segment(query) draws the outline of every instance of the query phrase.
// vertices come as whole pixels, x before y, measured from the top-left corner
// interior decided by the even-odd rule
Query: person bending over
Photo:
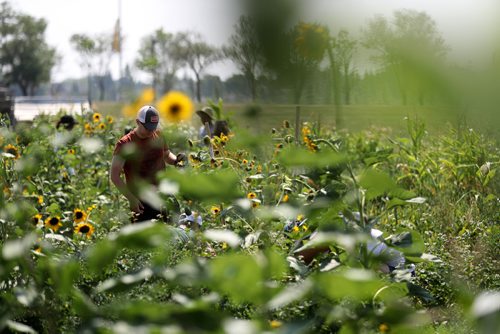
[[[127,199],[133,216],[132,221],[134,223],[158,218],[166,213],[162,209],[147,201],[144,190],[158,185],[157,174],[168,165],[177,165],[186,158],[182,152],[176,155],[170,151],[158,128],[159,120],[159,113],[153,106],[147,105],[139,109],[136,119],[136,127],[122,137],[116,144],[113,154],[110,171],[110,180]],[[121,178],[123,172],[125,179]]]

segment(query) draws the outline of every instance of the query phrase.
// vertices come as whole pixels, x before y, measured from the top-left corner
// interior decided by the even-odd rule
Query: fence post
[[[296,106],[295,123],[295,137],[296,145],[299,145],[300,121],[300,106],[298,105]]]

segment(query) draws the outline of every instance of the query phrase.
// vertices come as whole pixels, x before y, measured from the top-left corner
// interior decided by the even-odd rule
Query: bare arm
[[[118,189],[127,199],[129,201],[131,210],[135,212],[142,212],[144,208],[142,204],[138,198],[130,192],[126,184],[122,178],[121,173],[122,173],[125,162],[124,160],[116,155],[113,155],[110,171],[110,178],[112,182]]]
[[[165,159],[167,163],[171,165],[175,165],[177,162],[177,156],[174,154],[169,150],[167,150],[166,153],[166,159]]]

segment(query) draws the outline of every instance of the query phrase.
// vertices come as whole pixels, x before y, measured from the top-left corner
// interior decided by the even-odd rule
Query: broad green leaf
[[[234,248],[238,247],[241,243],[242,241],[240,237],[235,233],[229,230],[219,230],[211,229],[213,230],[208,230],[204,232],[204,236],[208,239],[217,242],[226,242],[230,247]]]
[[[233,319],[229,318],[224,320],[222,326],[224,329],[224,333],[259,333],[257,325],[254,321],[248,320]]]
[[[394,180],[390,176],[383,172],[373,169],[367,169],[360,177],[359,181],[359,185],[366,190],[366,195],[367,199],[372,199],[381,196],[386,195],[390,192],[398,188],[398,187]]]
[[[472,305],[472,309],[471,310],[473,315],[477,318],[485,317],[489,315],[495,314],[500,314],[500,291],[486,291],[479,294],[475,299]]]
[[[386,242],[391,246],[402,252],[407,256],[416,257],[420,257],[424,251],[425,247],[424,242],[421,236],[418,232],[414,231],[401,231],[400,233],[393,235],[386,238]]]
[[[73,260],[65,262],[60,262],[55,265],[51,268],[51,276],[54,282],[57,289],[62,296],[69,296],[72,292],[74,283],[80,275],[80,267],[78,263]]]
[[[312,152],[302,148],[290,147],[285,148],[279,155],[278,160],[284,165],[290,167],[300,167],[315,168],[334,167],[347,163],[350,159],[347,155],[329,150],[318,152]]]
[[[391,283],[387,284],[381,288],[374,294],[373,301],[378,301],[391,302],[400,300],[408,295],[409,291],[406,283]]]
[[[11,260],[22,257],[28,253],[33,246],[37,238],[35,234],[32,233],[21,239],[13,240],[7,240],[3,246],[2,251],[2,255],[5,260]]]
[[[95,273],[99,273],[110,264],[112,263],[117,255],[119,250],[119,245],[115,242],[106,239],[97,243],[91,248],[86,252],[86,256],[88,264],[90,270]]]
[[[262,270],[253,256],[241,254],[230,254],[218,257],[213,260],[210,266],[210,271],[212,279],[212,283],[214,290],[226,295],[237,302],[248,302],[259,303],[263,297],[264,286],[263,285]]]
[[[401,188],[390,176],[383,172],[373,169],[366,169],[359,178],[359,185],[366,190],[366,198],[370,200],[382,196],[387,195],[393,198],[397,198],[403,200],[407,200],[417,197],[414,193],[408,190]],[[400,201],[398,201],[389,204],[393,206],[407,204]]]
[[[148,248],[153,248],[168,242],[172,239],[173,235],[172,231],[173,227],[163,224],[151,221],[149,222],[145,222],[138,224],[134,224],[128,225],[123,228],[116,234],[110,235],[109,239],[114,240],[122,247],[141,249]]]
[[[76,288],[72,292],[73,296],[72,301],[72,306],[74,310],[82,319],[86,319],[90,318],[95,315],[98,311],[97,307],[93,303],[89,297]]]
[[[24,287],[15,287],[14,289],[14,293],[17,300],[20,304],[26,307],[30,307],[39,295],[39,294],[36,289],[36,287],[32,284],[28,285],[30,286]]]
[[[406,256],[406,258],[409,262],[413,262],[416,263],[428,261],[436,263],[442,263],[443,261],[438,257],[434,255],[426,253],[422,253],[420,257]]]
[[[266,275],[266,279],[270,279],[281,280],[286,274],[288,270],[288,266],[284,258],[284,254],[279,252],[276,248],[268,248],[265,252],[267,263],[266,261],[265,268],[266,268],[264,272]]]
[[[386,285],[387,283],[377,279],[373,272],[367,270],[357,269],[351,269],[340,272],[330,273],[321,273],[315,276],[315,281],[318,287],[325,295],[334,300],[341,299],[347,297],[362,300],[368,300],[373,298],[379,289]]]
[[[84,153],[89,155],[98,153],[104,146],[103,141],[98,138],[92,137],[90,138],[81,138],[78,143],[79,144],[82,151]]]
[[[11,320],[6,320],[5,324],[8,325],[6,326],[16,332],[22,333],[26,333],[35,334],[38,332],[34,330],[34,329],[27,325]]]
[[[96,288],[96,292],[99,293],[110,291],[116,292],[123,291],[130,289],[130,287],[147,279],[153,276],[153,270],[150,268],[145,268],[140,271],[136,273],[132,274],[128,274],[123,276],[119,278],[110,278],[103,282]]]
[[[285,289],[275,296],[268,302],[266,306],[269,310],[278,309],[286,306],[296,301],[300,300],[310,292],[314,285],[312,281],[308,279],[302,281],[297,284],[292,284],[288,285]]]
[[[319,248],[325,246],[338,246],[350,252],[354,251],[355,247],[358,242],[365,241],[367,237],[361,234],[350,234],[334,232],[318,232],[317,234],[301,247],[294,251],[294,253],[299,253],[305,250],[315,248]]]
[[[230,201],[243,196],[239,186],[240,182],[240,178],[234,171],[226,169],[222,170],[216,170],[204,173],[199,173],[193,170],[186,169],[181,171],[171,168],[161,173],[160,178],[179,184],[179,193],[193,200],[216,202]]]

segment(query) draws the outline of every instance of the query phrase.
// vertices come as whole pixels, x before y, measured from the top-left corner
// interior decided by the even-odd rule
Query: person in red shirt
[[[117,143],[114,150],[110,171],[110,178],[113,183],[129,202],[133,217],[132,222],[139,222],[147,220],[159,218],[159,215],[164,215],[163,210],[148,202],[141,194],[146,187],[157,186],[158,182],[156,177],[157,173],[165,168],[167,164],[174,165],[178,165],[181,161],[185,160],[185,156],[182,152],[176,155],[171,152],[167,144],[158,129],[159,119],[159,113],[153,106],[147,105],[138,110],[136,121],[136,127],[121,138]],[[121,178],[123,172],[125,179]]]

